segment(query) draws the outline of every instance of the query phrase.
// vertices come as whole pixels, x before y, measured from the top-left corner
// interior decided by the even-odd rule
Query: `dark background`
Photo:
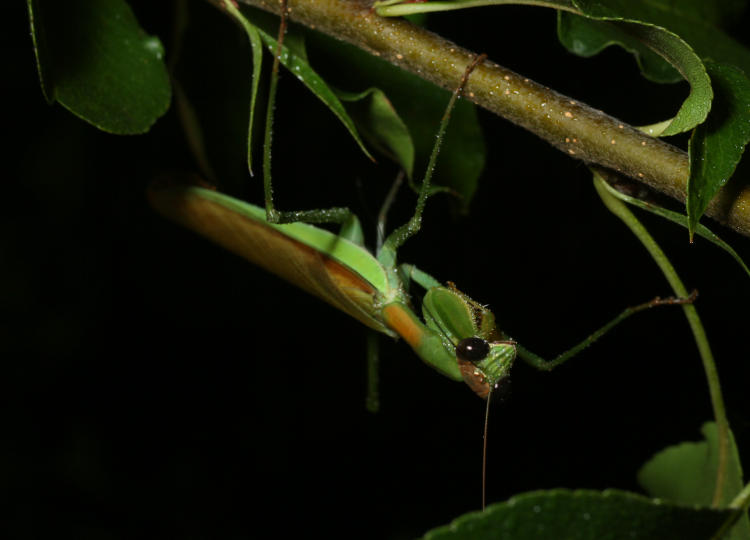
[[[3,5],[2,93],[5,110],[4,176],[1,219],[0,420],[0,481],[10,538],[249,538],[315,531],[334,537],[411,538],[479,506],[483,405],[469,390],[424,366],[405,344],[382,338],[381,413],[365,412],[364,330],[357,322],[154,214],[143,193],[151,178],[166,171],[195,169],[172,110],[144,137],[105,135],[57,106],[47,107],[40,93],[24,6],[17,2]],[[552,356],[571,345],[625,307],[671,292],[658,270],[628,230],[599,203],[586,168],[520,128],[480,110],[488,147],[487,166],[469,217],[452,219],[447,196],[429,202],[423,232],[404,248],[403,257],[492,307],[500,326],[533,351]],[[700,440],[700,426],[712,416],[699,357],[681,310],[666,307],[637,316],[560,370],[544,375],[517,363],[511,398],[492,407],[489,438],[488,499],[497,502],[523,491],[558,487],[637,490],[637,468],[657,450],[684,440]],[[554,13],[543,9],[507,7],[431,16],[429,23],[438,32],[518,72],[637,125],[671,116],[688,90],[685,85],[657,86],[642,79],[628,54],[613,48],[593,60],[574,57],[556,42]],[[274,168],[279,206],[287,209],[349,205],[361,215],[367,231],[396,170],[386,162],[374,166],[361,155],[337,120],[290,76],[280,84]],[[685,230],[643,215],[689,287],[700,289],[699,306],[720,370],[730,421],[746,464],[750,462],[750,408],[746,335],[750,282],[731,258],[701,239],[689,246]],[[211,146],[227,150],[217,169],[231,179],[242,177],[249,200],[261,201],[261,181],[245,179],[242,150],[249,66],[245,38],[228,19],[203,3],[193,1],[193,24],[182,62],[186,79],[193,78],[196,106],[217,107],[206,114]],[[172,3],[131,2],[146,31],[161,36],[169,55]],[[750,261],[750,240],[706,221]],[[391,223],[401,223],[412,210],[413,198],[403,190]]]

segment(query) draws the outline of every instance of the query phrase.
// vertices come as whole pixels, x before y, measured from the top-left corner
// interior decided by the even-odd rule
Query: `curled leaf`
[[[412,2],[400,0],[386,0],[375,3],[376,11],[382,15],[391,16],[483,6],[513,4],[543,6],[558,9],[558,34],[561,41],[568,49],[579,55],[590,56],[613,44],[618,44],[635,54],[645,75],[661,82],[674,82],[682,76],[689,82],[692,90],[662,135],[671,135],[690,130],[704,121],[710,109],[713,96],[710,81],[700,57],[682,37],[664,26],[651,21],[637,9],[643,2],[638,0],[632,2],[587,0],[546,0],[542,2],[534,0],[462,0],[427,2]]]
[[[706,122],[696,127],[691,137],[689,146],[690,162],[690,175],[687,188],[687,210],[689,231],[692,238],[700,219],[711,200],[732,176],[750,138],[750,79],[739,69],[733,66],[706,61],[712,79],[716,95],[711,113]]]

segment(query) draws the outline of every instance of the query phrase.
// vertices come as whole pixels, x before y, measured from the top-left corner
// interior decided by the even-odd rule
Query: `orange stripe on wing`
[[[383,308],[382,313],[387,326],[397,333],[413,348],[417,348],[421,343],[424,334],[423,330],[410,313],[401,304],[389,304]]]
[[[333,280],[337,282],[341,287],[354,289],[358,289],[367,294],[371,295],[375,295],[377,291],[372,284],[356,273],[336,260],[326,255],[323,255],[324,261],[324,265]],[[306,248],[311,250],[313,249],[298,242],[300,249]]]

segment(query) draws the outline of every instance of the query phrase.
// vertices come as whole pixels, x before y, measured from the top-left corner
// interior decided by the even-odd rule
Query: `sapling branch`
[[[531,131],[573,158],[611,168],[681,201],[685,201],[689,167],[687,153],[585,104],[561,94],[490,61],[485,61],[477,68],[466,88],[467,99]],[[371,0],[290,0],[288,13],[291,20],[350,43],[447,89],[455,88],[462,75],[462,68],[477,55],[402,19],[383,18],[373,13]],[[730,184],[711,202],[706,213],[718,221],[750,237],[750,187],[734,187]],[[240,0],[244,3],[278,14],[280,10],[278,0]],[[217,5],[221,0],[208,0]]]

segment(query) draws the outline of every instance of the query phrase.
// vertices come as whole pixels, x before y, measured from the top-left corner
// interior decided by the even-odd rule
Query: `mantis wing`
[[[191,186],[167,186],[153,185],[149,190],[149,202],[164,216],[196,232],[242,257],[325,301],[375,330],[394,336],[394,332],[383,324],[380,312],[381,298],[388,293],[387,279],[384,269],[370,253],[358,246],[325,230],[302,223],[279,225],[266,223],[264,210],[210,190]]]

